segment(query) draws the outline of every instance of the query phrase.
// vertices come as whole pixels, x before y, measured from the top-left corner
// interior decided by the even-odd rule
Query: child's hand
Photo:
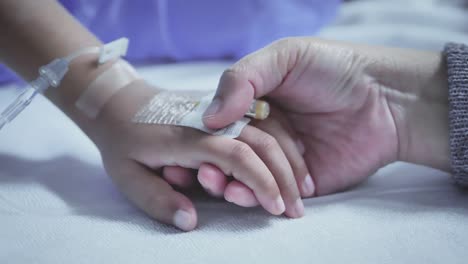
[[[272,106],[270,115],[266,120],[260,121],[253,121],[249,124],[261,130],[272,136],[269,140],[273,143],[264,143],[254,142],[252,146],[259,144],[265,145],[254,148],[268,152],[268,146],[276,144],[280,146],[289,163],[281,164],[277,164],[280,166],[291,166],[295,180],[300,191],[301,197],[309,197],[313,195],[315,187],[311,177],[308,172],[306,164],[302,155],[304,154],[304,147],[291,127],[289,123],[280,110]],[[210,164],[202,164],[198,170],[198,180],[207,192],[216,197],[223,197],[227,200],[241,206],[250,207],[257,206],[259,203],[251,189],[242,183],[236,180],[229,180],[220,169]],[[165,167],[163,177],[170,183],[176,186],[183,187],[191,186],[195,180],[190,170],[178,167]],[[289,200],[285,197],[297,198],[295,194],[283,193],[291,190],[279,188],[285,200],[286,206],[286,210],[285,214],[290,217],[299,217],[303,215],[302,201],[293,200]],[[255,128],[248,126],[238,139],[242,140]]]
[[[245,128],[238,140],[229,138],[209,135],[190,128],[172,126],[140,124],[132,123],[131,119],[138,110],[155,92],[154,88],[150,87],[143,82],[135,82],[118,93],[108,102],[98,117],[93,128],[94,139],[101,152],[105,168],[114,181],[129,199],[151,216],[162,222],[173,224],[184,230],[191,230],[196,227],[197,218],[193,204],[187,197],[173,189],[168,182],[161,177],[162,169],[174,170],[174,166],[183,168],[198,169],[203,164],[211,164],[221,170],[223,174],[233,176],[236,180],[249,188],[263,207],[272,214],[279,215],[285,211],[284,199],[289,212],[301,211],[302,203],[298,204],[300,197],[295,178],[287,157],[275,139],[261,130],[251,126]],[[290,209],[299,205],[300,209]]]

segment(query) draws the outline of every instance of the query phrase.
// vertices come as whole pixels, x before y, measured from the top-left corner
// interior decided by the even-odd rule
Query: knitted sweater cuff
[[[449,105],[449,118],[450,140],[450,146],[453,175],[455,182],[464,186],[468,186],[468,46],[462,44],[448,43],[444,49],[448,73]]]

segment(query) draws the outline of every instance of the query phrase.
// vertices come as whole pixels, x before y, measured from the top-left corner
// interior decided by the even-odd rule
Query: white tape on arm
[[[75,104],[77,108],[91,118],[96,118],[102,108],[109,99],[117,92],[121,89],[137,79],[141,79],[140,77],[133,67],[124,60],[119,60],[110,68],[97,77],[79,97]]]

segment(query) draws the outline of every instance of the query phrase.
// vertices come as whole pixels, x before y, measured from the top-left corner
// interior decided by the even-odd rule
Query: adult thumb
[[[242,118],[248,110],[253,100],[266,95],[271,92],[283,82],[295,61],[297,50],[294,45],[289,44],[295,39],[284,39],[276,42],[262,49],[243,58],[228,69],[222,74],[216,93],[211,104],[204,114],[203,121],[206,126],[212,129],[218,129],[226,126]]]

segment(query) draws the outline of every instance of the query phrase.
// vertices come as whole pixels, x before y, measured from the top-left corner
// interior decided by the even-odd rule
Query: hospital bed
[[[260,263],[466,263],[468,258],[468,192],[455,187],[446,173],[410,164],[396,163],[382,169],[362,184],[347,192],[305,200],[306,216],[300,219],[270,216],[259,208],[246,209],[202,196],[194,198],[199,215],[199,226],[194,232],[184,233],[152,220],[128,202],[112,183],[103,169],[97,149],[68,119],[46,100],[41,97],[12,123],[0,132],[0,263],[221,263],[225,264]],[[468,43],[468,11],[448,5],[448,1],[356,1],[344,3],[335,22],[318,34],[323,37],[355,42],[440,50],[447,40]],[[139,68],[140,72],[152,83],[169,89],[213,89],[222,71],[230,63],[222,62],[203,62],[151,66]],[[4,106],[7,95],[15,92],[13,86],[0,90],[0,103]]]

